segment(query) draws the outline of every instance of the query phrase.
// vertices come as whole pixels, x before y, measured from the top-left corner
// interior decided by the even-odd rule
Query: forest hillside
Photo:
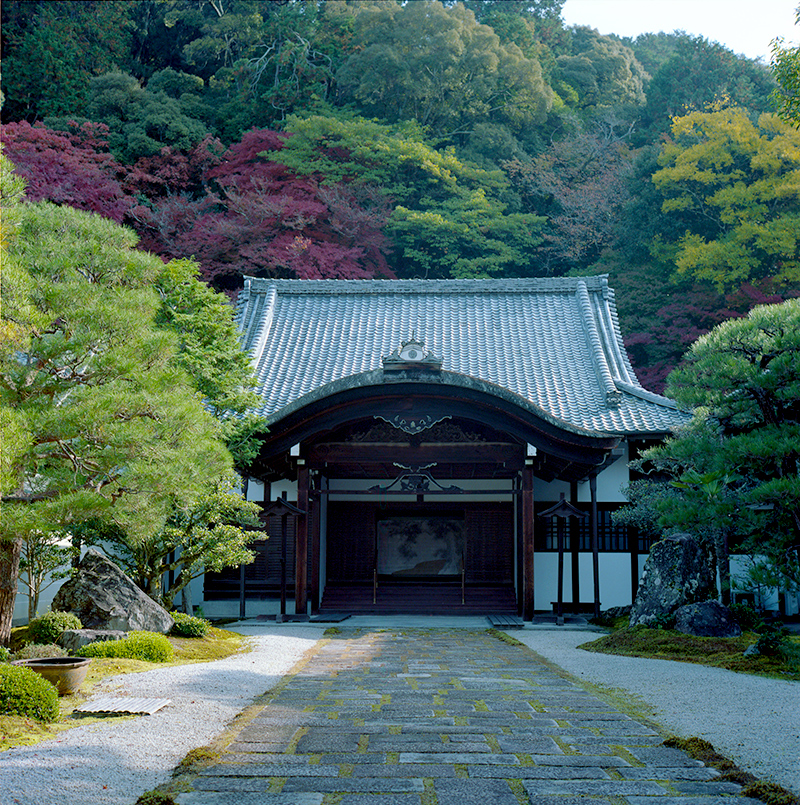
[[[675,31],[625,39],[562,23],[562,0],[467,0],[460,2],[373,0],[6,0],[2,6],[2,149],[27,182],[27,197],[92,211],[136,230],[140,247],[164,258],[195,257],[208,284],[232,294],[244,274],[292,278],[537,277],[607,273],[616,292],[625,342],[642,383],[657,392],[692,341],[725,319],[744,316],[754,305],[800,296],[800,130],[780,113],[775,71],[706,39]]]

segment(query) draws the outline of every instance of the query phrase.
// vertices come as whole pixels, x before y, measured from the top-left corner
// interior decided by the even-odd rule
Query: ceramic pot
[[[14,664],[28,668],[39,674],[57,688],[59,695],[65,695],[77,692],[86,677],[91,658],[71,657],[54,657],[14,661]]]

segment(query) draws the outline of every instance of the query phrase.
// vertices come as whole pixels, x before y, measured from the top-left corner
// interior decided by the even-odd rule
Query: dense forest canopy
[[[27,182],[27,197],[92,211],[135,229],[142,247],[166,259],[195,256],[207,283],[233,293],[243,274],[305,278],[507,277],[610,273],[629,350],[644,384],[657,391],[690,343],[721,321],[745,315],[754,305],[797,297],[800,284],[800,132],[790,117],[798,63],[795,50],[777,51],[778,70],[735,54],[717,43],[678,31],[625,39],[562,24],[562,0],[124,0],[7,0],[2,7],[3,150]]]

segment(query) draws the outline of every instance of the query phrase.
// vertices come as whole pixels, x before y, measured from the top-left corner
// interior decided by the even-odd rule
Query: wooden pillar
[[[309,477],[308,468],[301,463],[298,467],[298,498],[297,505],[305,514],[298,515],[296,527],[295,567],[295,614],[302,615],[307,615],[307,578],[308,556],[309,498]]]
[[[310,583],[311,597],[311,614],[317,614],[319,610],[320,596],[320,539],[321,517],[321,496],[313,495],[310,499],[309,504],[311,555],[311,571],[312,575]],[[317,474],[317,489],[321,481]]]
[[[239,618],[242,620],[246,618],[246,585],[245,564],[239,565]],[[247,500],[249,485],[249,476],[244,476],[242,484],[242,497]]]
[[[280,612],[281,616],[286,615],[287,583],[287,552],[288,530],[288,514],[284,513],[280,516],[281,524],[281,547],[280,558],[281,570],[280,593]],[[286,501],[286,490],[283,493],[283,500]]]
[[[597,483],[596,476],[592,475],[589,480],[591,496],[591,530],[594,595],[594,617],[599,619],[600,613],[600,596],[599,573],[599,548],[598,525],[597,496]]]
[[[581,523],[580,518],[574,517],[569,518],[571,562],[572,600],[575,614],[579,612],[579,604],[581,600],[580,591],[580,568],[579,561],[580,539],[580,527]],[[577,508],[578,498],[578,491],[577,482],[571,482],[570,487],[570,503]]]
[[[534,615],[534,512],[533,489],[533,467],[527,464],[522,470],[522,517],[523,539],[523,619],[531,621]]]

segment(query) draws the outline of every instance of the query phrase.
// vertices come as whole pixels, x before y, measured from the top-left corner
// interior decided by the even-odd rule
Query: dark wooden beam
[[[435,461],[440,464],[448,463],[469,464],[480,463],[505,464],[506,469],[516,472],[522,468],[524,459],[522,446],[508,443],[423,443],[418,446],[400,443],[377,444],[373,443],[322,443],[310,447],[308,455],[309,466],[314,467],[336,463],[354,463],[365,466],[384,463],[390,465],[395,462],[411,466],[421,466]]]

